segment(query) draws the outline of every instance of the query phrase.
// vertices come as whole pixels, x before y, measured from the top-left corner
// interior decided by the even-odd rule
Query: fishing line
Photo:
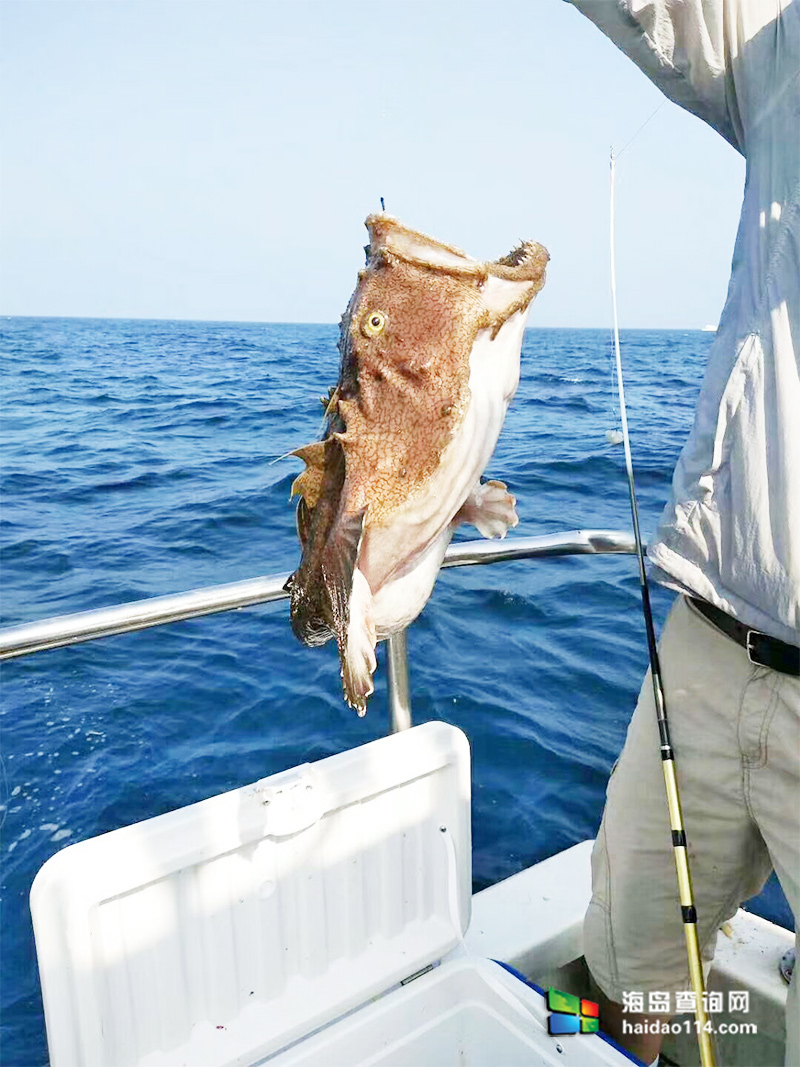
[[[621,424],[640,583],[642,607],[646,630],[651,676],[660,742],[660,748],[683,924],[685,935],[691,985],[694,992],[698,1042],[702,1067],[714,1067],[715,1059],[706,1012],[704,979],[697,930],[697,914],[693,896],[687,845],[675,768],[675,755],[672,747],[658,651],[652,614],[639,521],[627,420],[619,337],[616,284],[615,253],[615,154],[610,152],[610,268],[615,360]]]
[[[611,153],[613,158],[619,159],[621,156],[667,102],[665,97],[626,143],[620,151],[615,154]]]

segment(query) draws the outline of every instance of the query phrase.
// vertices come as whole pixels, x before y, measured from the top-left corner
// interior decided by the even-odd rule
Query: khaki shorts
[[[800,913],[800,680],[750,663],[744,650],[716,629],[681,596],[670,613],[660,643],[660,659],[698,913],[698,935],[705,960],[712,959],[718,927],[735,913],[740,903],[758,892],[774,867],[796,918]],[[606,806],[592,858],[593,895],[585,920],[585,954],[595,980],[610,999],[622,1004],[624,992],[682,991],[690,989],[651,681],[648,671],[628,732],[625,747],[609,781]],[[796,971],[787,1014],[790,1063],[800,1062]]]

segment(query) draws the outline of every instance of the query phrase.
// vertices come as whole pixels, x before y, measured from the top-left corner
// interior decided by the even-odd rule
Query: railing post
[[[393,733],[410,728],[412,724],[407,655],[407,645],[406,630],[404,629],[389,637],[387,641],[388,685],[390,722],[390,732]]]

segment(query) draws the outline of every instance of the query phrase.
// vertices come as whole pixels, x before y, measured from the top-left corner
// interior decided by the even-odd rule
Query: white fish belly
[[[448,526],[418,559],[416,563],[397,577],[388,579],[373,596],[372,607],[372,618],[378,640],[382,640],[410,624],[421,612],[430,595],[452,535],[452,527]]]

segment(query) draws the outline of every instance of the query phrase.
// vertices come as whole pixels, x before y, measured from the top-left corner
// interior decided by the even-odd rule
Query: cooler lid
[[[159,817],[67,847],[48,860],[35,879],[31,900],[52,1067],[63,1065],[251,1064],[365,1002],[442,957],[459,942],[468,925],[471,900],[470,781],[468,741],[459,729],[434,721]]]

